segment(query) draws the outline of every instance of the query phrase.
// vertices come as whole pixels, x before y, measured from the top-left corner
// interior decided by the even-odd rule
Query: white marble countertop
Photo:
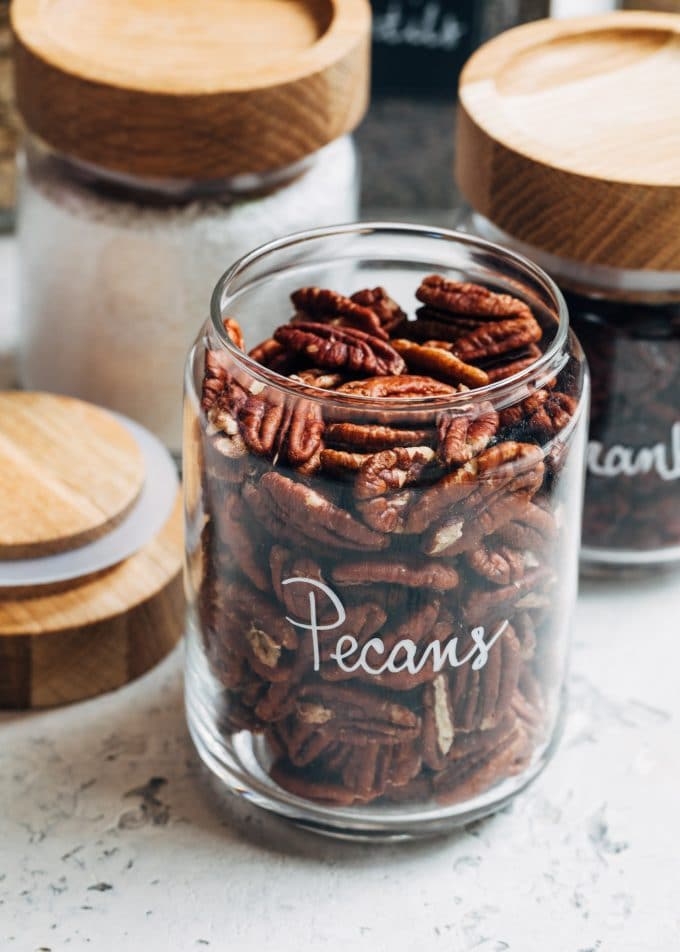
[[[125,952],[207,949],[286,952],[303,949],[363,952],[468,952],[672,952],[679,944],[678,870],[680,767],[678,670],[680,666],[680,575],[659,575],[642,581],[584,583],[577,614],[570,711],[565,736],[554,762],[527,792],[495,817],[434,841],[386,846],[347,845],[303,833],[240,807],[231,809],[211,791],[186,734],[182,703],[180,650],[146,678],[110,696],[54,712],[0,716],[0,946],[1,952],[92,949]]]

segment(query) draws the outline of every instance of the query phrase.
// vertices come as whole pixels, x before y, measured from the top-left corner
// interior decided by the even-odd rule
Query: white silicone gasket
[[[132,434],[142,453],[145,471],[145,480],[140,496],[124,520],[103,537],[73,550],[50,556],[16,560],[0,561],[0,589],[47,585],[79,579],[114,566],[135,554],[158,535],[170,516],[176,501],[179,485],[176,467],[170,454],[161,441],[140,425],[114,412],[119,422]]]

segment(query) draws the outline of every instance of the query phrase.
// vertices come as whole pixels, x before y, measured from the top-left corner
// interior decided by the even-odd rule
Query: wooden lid
[[[368,0],[193,0],[98,0],[84,5],[82,0],[14,0],[12,6],[18,107],[29,128],[57,150],[110,169],[141,176],[212,179],[262,172],[290,165],[354,128],[366,109],[369,83],[370,9]]]
[[[30,596],[0,595],[0,708],[42,707],[76,701],[112,690],[139,676],[161,660],[177,643],[184,629],[184,607],[182,577],[182,507],[179,496],[172,515],[159,535],[134,556],[111,569],[56,590],[32,592]]]
[[[680,271],[680,15],[630,12],[578,19],[538,21],[510,31],[489,42],[472,56],[461,75],[456,170],[459,186],[470,204],[500,229],[522,241],[553,254],[587,264],[664,271]]]
[[[76,548],[108,532],[126,516],[139,496],[145,480],[144,461],[133,435],[107,411],[68,397],[38,393],[1,392],[0,397],[0,559],[34,558]]]

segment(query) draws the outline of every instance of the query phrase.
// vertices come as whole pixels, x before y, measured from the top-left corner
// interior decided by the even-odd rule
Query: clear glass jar
[[[568,326],[566,304],[550,279],[522,257],[470,236],[414,226],[369,224],[313,231],[269,244],[242,259],[220,281],[213,297],[211,317],[190,353],[186,374],[184,458],[189,622],[186,694],[189,726],[200,755],[231,792],[316,830],[349,837],[409,837],[445,829],[495,811],[535,777],[554,752],[563,713],[571,619],[576,595],[588,384],[583,354]],[[457,389],[407,374],[371,340],[392,374],[366,381],[366,367],[341,384],[331,371],[303,371],[288,346],[268,340],[289,315],[288,295],[305,285],[332,288],[345,295],[381,284],[406,309],[422,278],[432,272],[505,292],[539,329],[540,345],[483,360],[490,383],[475,390]],[[391,301],[382,313],[412,339],[430,328],[406,319]],[[249,347],[267,341],[249,356],[231,341],[229,317],[241,322]]]
[[[119,174],[58,154],[29,134],[20,158],[19,244],[20,340],[19,348],[20,382],[25,388],[70,394],[121,412],[151,429],[176,454],[181,449],[181,378],[186,352],[195,334],[195,316],[207,306],[206,289],[213,286],[226,267],[256,245],[297,229],[357,219],[359,171],[353,138],[344,136],[294,166],[268,173],[218,181],[156,180]]]
[[[573,328],[584,349],[592,374],[592,399],[582,546],[583,568],[596,572],[680,562],[680,273],[639,271],[582,265],[530,247],[507,236],[480,215],[471,216],[471,230],[480,235],[513,247],[540,263],[555,278],[567,300]]]

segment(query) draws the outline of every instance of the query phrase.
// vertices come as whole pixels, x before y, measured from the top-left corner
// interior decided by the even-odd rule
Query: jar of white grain
[[[100,0],[83,19],[79,0],[15,0],[12,7],[18,105],[28,130],[20,156],[19,230],[21,315],[20,376],[24,387],[70,394],[124,413],[153,430],[174,451],[180,450],[182,366],[195,329],[208,308],[210,288],[237,258],[262,242],[307,227],[356,220],[358,208],[358,162],[350,134],[365,112],[368,95],[370,20],[369,0],[258,0],[257,4],[233,0],[140,4],[132,0]]]

